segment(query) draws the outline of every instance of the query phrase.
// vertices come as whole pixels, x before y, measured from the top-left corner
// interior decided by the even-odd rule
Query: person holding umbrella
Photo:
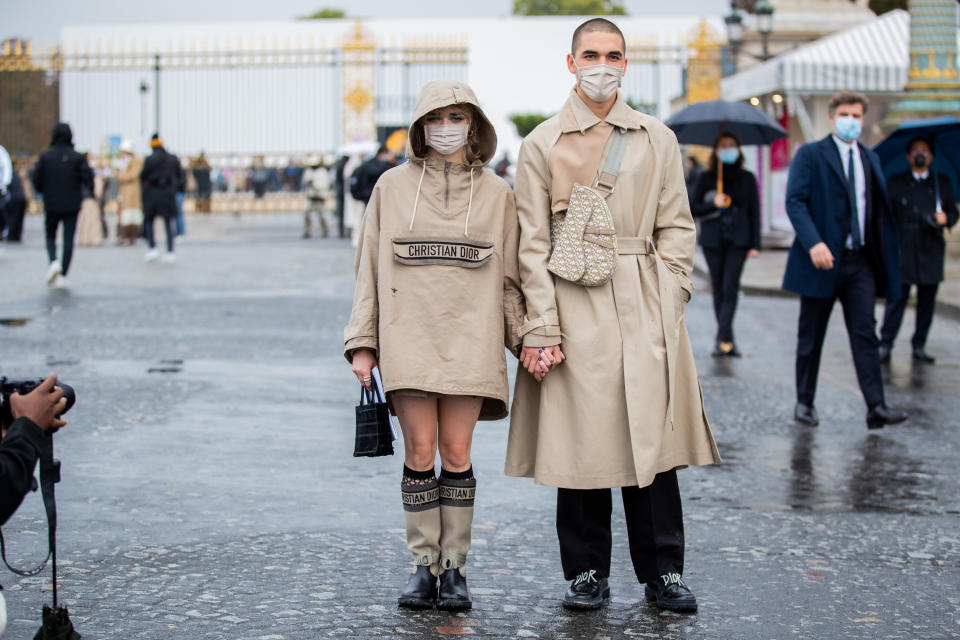
[[[782,288],[800,295],[796,364],[796,392],[795,421],[814,427],[819,421],[814,402],[821,352],[833,305],[840,299],[860,388],[867,405],[866,423],[869,430],[905,421],[908,414],[886,407],[875,328],[874,308],[877,296],[895,299],[901,295],[897,233],[878,155],[858,142],[868,101],[862,94],[845,91],[836,93],[829,102],[829,118],[834,131],[820,140],[800,147],[789,169],[785,209],[797,234],[789,252]]]
[[[943,235],[943,228],[950,229],[958,221],[958,212],[949,176],[931,170],[934,156],[934,142],[919,136],[910,140],[906,147],[910,170],[891,176],[889,183],[889,195],[898,226],[901,246],[901,270],[902,296],[896,301],[887,300],[880,340],[879,353],[881,363],[889,362],[893,343],[899,331],[911,286],[916,286],[917,298],[915,331],[911,340],[913,360],[934,364],[935,358],[926,351],[925,346],[933,318],[937,288],[944,275],[945,241]]]
[[[723,132],[716,140],[707,171],[700,175],[694,187],[691,198],[691,209],[693,216],[701,221],[699,242],[709,267],[714,310],[718,326],[713,357],[740,356],[735,344],[732,325],[738,297],[741,276],[746,259],[758,256],[760,252],[759,201],[755,175],[743,167],[743,155],[736,137]]]

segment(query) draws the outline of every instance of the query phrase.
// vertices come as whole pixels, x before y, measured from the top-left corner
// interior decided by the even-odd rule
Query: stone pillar
[[[361,21],[357,20],[352,38],[345,39],[342,47],[343,63],[342,67],[343,121],[342,139],[344,143],[376,141],[377,137],[375,106],[375,85],[376,81],[375,46],[364,31]]]
[[[910,65],[904,98],[893,105],[883,123],[883,128],[889,130],[906,120],[956,114],[960,109],[960,81],[957,63],[957,17],[958,5],[956,0],[909,0],[910,24]]]

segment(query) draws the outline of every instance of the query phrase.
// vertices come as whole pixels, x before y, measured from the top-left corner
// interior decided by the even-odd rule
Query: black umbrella
[[[788,135],[787,131],[763,111],[746,103],[722,100],[700,102],[690,105],[668,118],[666,123],[675,133],[679,143],[713,146],[721,133],[733,135],[741,145],[766,145]],[[717,192],[722,195],[722,163],[718,163]]]

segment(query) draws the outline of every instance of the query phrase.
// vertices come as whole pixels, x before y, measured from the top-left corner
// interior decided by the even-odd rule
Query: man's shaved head
[[[620,29],[612,22],[603,18],[593,18],[579,25],[573,34],[571,48],[571,55],[576,56],[582,35],[586,33],[597,32],[613,33],[619,36],[623,45],[623,54],[626,55],[626,48],[625,39]]]

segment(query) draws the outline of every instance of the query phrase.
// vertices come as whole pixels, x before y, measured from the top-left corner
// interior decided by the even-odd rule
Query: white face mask
[[[614,96],[621,83],[623,69],[604,64],[585,67],[577,67],[577,75],[578,85],[587,97],[596,102],[605,102]]]
[[[426,144],[444,156],[448,156],[454,153],[466,145],[468,137],[469,124],[465,123],[453,123],[451,124],[428,124],[424,126]]]

